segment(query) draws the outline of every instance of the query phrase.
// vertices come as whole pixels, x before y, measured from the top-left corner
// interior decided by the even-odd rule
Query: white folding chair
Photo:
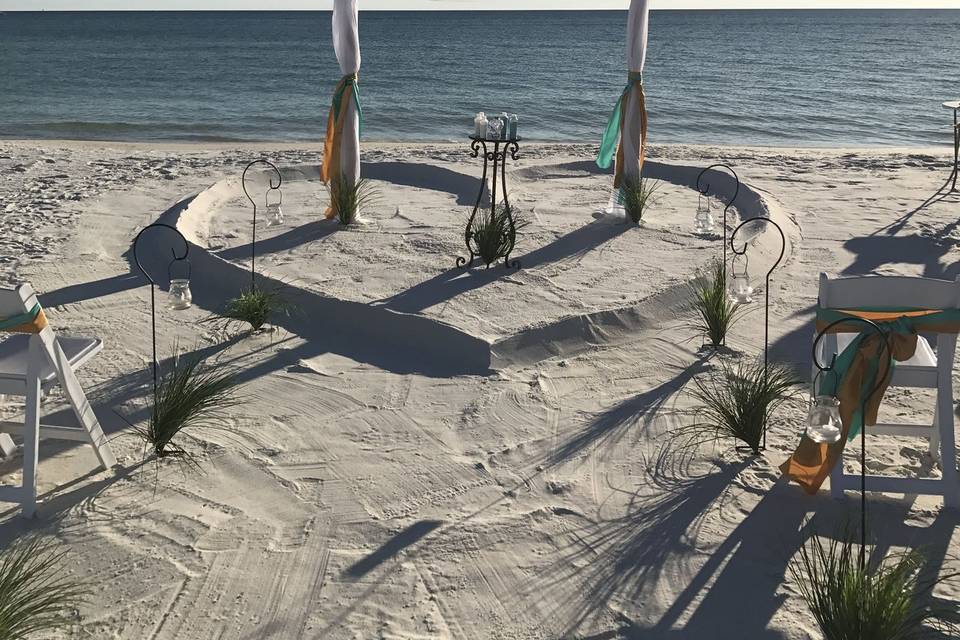
[[[890,435],[928,438],[930,454],[941,463],[942,478],[910,478],[867,475],[866,490],[890,493],[936,495],[943,496],[945,506],[960,507],[960,488],[956,463],[952,379],[952,374],[957,338],[957,334],[937,333],[935,347],[921,335],[914,356],[907,361],[895,363],[890,386],[936,389],[936,400],[932,424],[879,424],[865,428],[868,435]],[[952,281],[913,277],[867,276],[831,280],[821,272],[819,287],[819,304],[821,308],[838,309],[854,309],[868,307],[904,307],[934,309],[960,308],[960,278]],[[821,364],[830,364],[834,354],[840,353],[858,334],[840,333],[823,336],[818,355]],[[860,477],[844,474],[842,460],[836,464],[831,474],[831,494],[839,498],[845,489],[860,489]],[[814,378],[818,370],[814,367]]]
[[[39,438],[72,440],[90,443],[103,469],[110,469],[116,462],[98,421],[74,372],[102,349],[102,341],[90,338],[58,338],[48,324],[33,289],[25,283],[14,289],[0,289],[0,327],[5,331],[14,333],[0,342],[0,394],[26,397],[23,423],[5,421],[0,423],[0,435],[4,450],[13,445],[8,433],[23,430],[23,481],[21,486],[0,486],[0,501],[20,502],[23,516],[31,517],[36,509],[38,449]],[[40,424],[40,404],[42,393],[57,384],[61,386],[79,422],[79,428]]]

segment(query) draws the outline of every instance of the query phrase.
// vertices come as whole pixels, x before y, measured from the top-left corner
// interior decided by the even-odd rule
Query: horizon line
[[[241,9],[10,9],[0,10],[0,15],[12,13],[279,13],[283,12],[298,13],[331,13],[333,9]],[[651,8],[650,12],[671,12],[694,11],[712,12],[733,11],[751,12],[756,11],[826,12],[845,11],[940,11],[955,12],[960,11],[960,7],[925,6],[893,7],[877,6],[879,7],[835,7],[831,8],[817,7],[737,7],[716,8],[694,7],[677,9],[671,8]],[[568,12],[582,11],[586,12],[609,11],[627,12],[628,8],[605,7],[591,8],[560,7],[556,8],[481,8],[409,9],[402,8],[388,9],[359,9],[360,12],[368,13],[383,12]]]

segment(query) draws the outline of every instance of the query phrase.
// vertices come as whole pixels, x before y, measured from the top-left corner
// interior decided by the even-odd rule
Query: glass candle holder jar
[[[842,422],[839,410],[839,400],[832,396],[820,395],[813,399],[809,409],[805,436],[814,442],[832,444],[838,442],[842,435]]]
[[[281,203],[271,203],[267,205],[268,222],[268,226],[272,226],[283,225],[284,219]]]
[[[753,289],[750,285],[749,275],[744,273],[734,275],[731,285],[731,293],[733,298],[737,303],[744,304],[753,302],[752,293],[753,295]]]
[[[192,307],[192,294],[189,284],[189,279],[183,278],[179,278],[170,280],[170,286],[168,296],[168,304],[171,309],[178,310],[184,310]]]
[[[750,279],[748,271],[748,264],[745,256],[735,256],[731,266],[732,274],[732,278],[730,282],[729,293],[732,300],[740,304],[747,304],[753,301],[752,295],[754,290],[750,283]]]
[[[708,208],[704,209],[698,208],[695,218],[695,232],[699,234],[709,234],[714,232],[715,222],[711,212]]]

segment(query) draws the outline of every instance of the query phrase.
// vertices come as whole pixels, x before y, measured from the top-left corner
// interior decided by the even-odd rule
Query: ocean
[[[120,140],[320,141],[324,133],[331,92],[340,75],[331,46],[330,12],[135,12],[69,13],[10,12],[0,15],[0,137]],[[653,11],[645,81],[648,99],[651,142],[784,146],[858,146],[947,144],[951,139],[949,115],[939,104],[960,94],[960,10],[861,10],[853,11]],[[596,142],[627,76],[624,63],[625,11],[534,11],[526,12],[360,12],[363,139],[420,142],[464,139],[477,111],[518,113],[521,136],[532,140]]]

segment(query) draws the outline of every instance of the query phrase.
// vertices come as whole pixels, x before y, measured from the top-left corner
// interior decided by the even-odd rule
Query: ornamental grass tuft
[[[716,349],[722,346],[729,331],[740,318],[745,310],[741,304],[732,300],[727,291],[727,275],[725,266],[721,260],[714,260],[706,269],[698,272],[691,285],[694,296],[694,305],[697,315],[691,326],[708,341],[710,347]]]
[[[633,223],[639,224],[648,208],[655,205],[659,202],[659,198],[656,194],[661,186],[660,182],[641,177],[638,181],[630,180],[625,180],[620,189],[620,198],[626,214]]]
[[[235,324],[248,324],[253,331],[258,331],[277,313],[289,313],[291,307],[277,292],[255,287],[244,291],[237,297],[228,301],[219,316],[212,316],[206,320],[213,322],[219,322],[224,330],[230,329]]]
[[[173,360],[172,368],[162,376],[159,382],[152,412],[146,428],[137,428],[136,431],[158,460],[174,458],[194,467],[198,467],[195,457],[174,440],[184,431],[219,427],[227,410],[242,403],[236,397],[236,379],[232,373],[221,371],[214,367],[202,366],[199,358],[183,359],[178,357]]]
[[[494,211],[480,210],[475,218],[471,228],[473,242],[479,256],[488,267],[498,259],[506,257],[507,253],[516,242],[516,234],[530,223],[527,218],[508,205],[497,206]],[[513,217],[513,236],[511,239],[510,217]]]
[[[926,562],[922,554],[916,550],[890,555],[876,562],[870,561],[862,571],[859,562],[860,545],[847,536],[825,543],[817,535],[800,548],[799,557],[790,563],[790,570],[825,640],[921,640],[925,638],[960,637],[960,615],[956,603],[938,604],[931,596],[934,588],[945,581],[955,579],[957,573],[931,579],[923,577]]]
[[[64,572],[63,561],[67,552],[55,548],[53,543],[36,536],[30,536],[14,543],[5,549],[0,556],[0,640],[20,640],[30,637],[39,632],[58,629],[76,622],[77,618],[76,610],[86,599],[89,585],[72,578]]]
[[[780,364],[769,364],[765,374],[763,362],[751,362],[734,364],[723,364],[714,374],[693,379],[694,387],[691,394],[699,404],[695,409],[698,422],[680,428],[676,434],[688,437],[689,442],[696,445],[728,438],[732,438],[743,443],[755,454],[759,454],[765,428],[772,414],[784,403],[797,394],[799,381],[790,368]]]
[[[327,185],[330,201],[330,206],[342,226],[348,226],[356,222],[360,211],[370,206],[378,199],[379,193],[367,179],[359,178],[356,182],[352,182],[341,174],[331,179]]]

